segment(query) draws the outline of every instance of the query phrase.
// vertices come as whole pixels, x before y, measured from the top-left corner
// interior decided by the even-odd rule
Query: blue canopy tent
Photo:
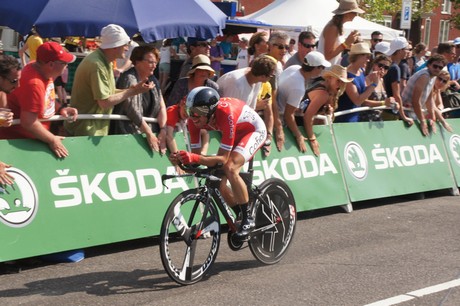
[[[81,36],[90,37],[99,36],[102,28],[108,24],[114,23],[123,27],[130,36],[139,32],[147,43],[165,38],[184,37],[197,37],[210,38],[222,34],[222,30],[225,26],[226,15],[209,0],[96,0],[1,0],[0,5],[0,23],[13,29],[22,34],[27,34],[34,24],[41,37],[48,37]]]

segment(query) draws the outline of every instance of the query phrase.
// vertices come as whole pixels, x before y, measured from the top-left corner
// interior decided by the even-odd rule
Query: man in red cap
[[[14,114],[14,117],[20,119],[20,125],[16,125],[0,130],[0,138],[7,139],[29,138],[38,139],[48,144],[55,155],[60,158],[68,157],[68,151],[62,143],[63,137],[52,134],[49,130],[50,122],[40,122],[39,119],[46,119],[55,115],[56,110],[55,99],[56,97],[53,80],[61,74],[67,65],[75,60],[75,56],[67,52],[62,46],[55,42],[46,42],[37,49],[37,61],[27,64],[22,71],[19,87],[8,96],[8,105]],[[75,121],[78,115],[76,108],[66,107],[59,110],[59,114],[66,117],[71,117]]]

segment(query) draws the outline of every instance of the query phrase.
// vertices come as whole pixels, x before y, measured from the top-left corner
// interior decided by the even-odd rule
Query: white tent
[[[271,25],[271,28],[276,29],[299,32],[305,30],[310,30],[318,37],[325,25],[333,16],[332,11],[338,8],[338,2],[335,0],[277,0],[262,9],[254,13],[240,18],[247,19],[257,20]],[[382,32],[385,40],[391,40],[396,37],[401,35],[402,31],[395,30],[373,22],[368,21],[358,16],[351,22],[344,23],[344,32],[346,34],[355,29],[359,31],[363,39],[370,39],[372,31],[378,31]]]

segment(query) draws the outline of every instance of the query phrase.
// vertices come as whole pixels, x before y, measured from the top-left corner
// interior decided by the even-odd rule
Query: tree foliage
[[[460,0],[451,0],[452,4],[452,9],[453,7],[451,21],[455,28],[460,29],[460,12],[459,14],[460,8]]]
[[[360,7],[364,9],[366,12],[363,17],[369,20],[372,20],[378,22],[384,22],[384,15],[390,15],[394,17],[398,16],[400,14],[402,7],[402,0],[358,0]],[[427,15],[432,13],[434,8],[440,6],[440,0],[413,0],[412,5],[412,20],[416,20],[423,15]],[[460,0],[452,0],[459,3],[460,5]]]

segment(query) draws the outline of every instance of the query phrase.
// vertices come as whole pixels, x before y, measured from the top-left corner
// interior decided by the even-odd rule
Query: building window
[[[443,0],[442,6],[441,13],[446,14],[451,14],[451,0]]]
[[[384,17],[383,25],[390,28],[392,27],[392,16],[388,15],[384,15],[383,17]]]
[[[439,39],[438,43],[445,42],[447,42],[448,41],[449,33],[450,22],[447,20],[441,20],[440,22],[440,26]]]
[[[431,19],[427,18],[425,21],[424,34],[424,43],[428,46],[430,45],[431,27]]]

